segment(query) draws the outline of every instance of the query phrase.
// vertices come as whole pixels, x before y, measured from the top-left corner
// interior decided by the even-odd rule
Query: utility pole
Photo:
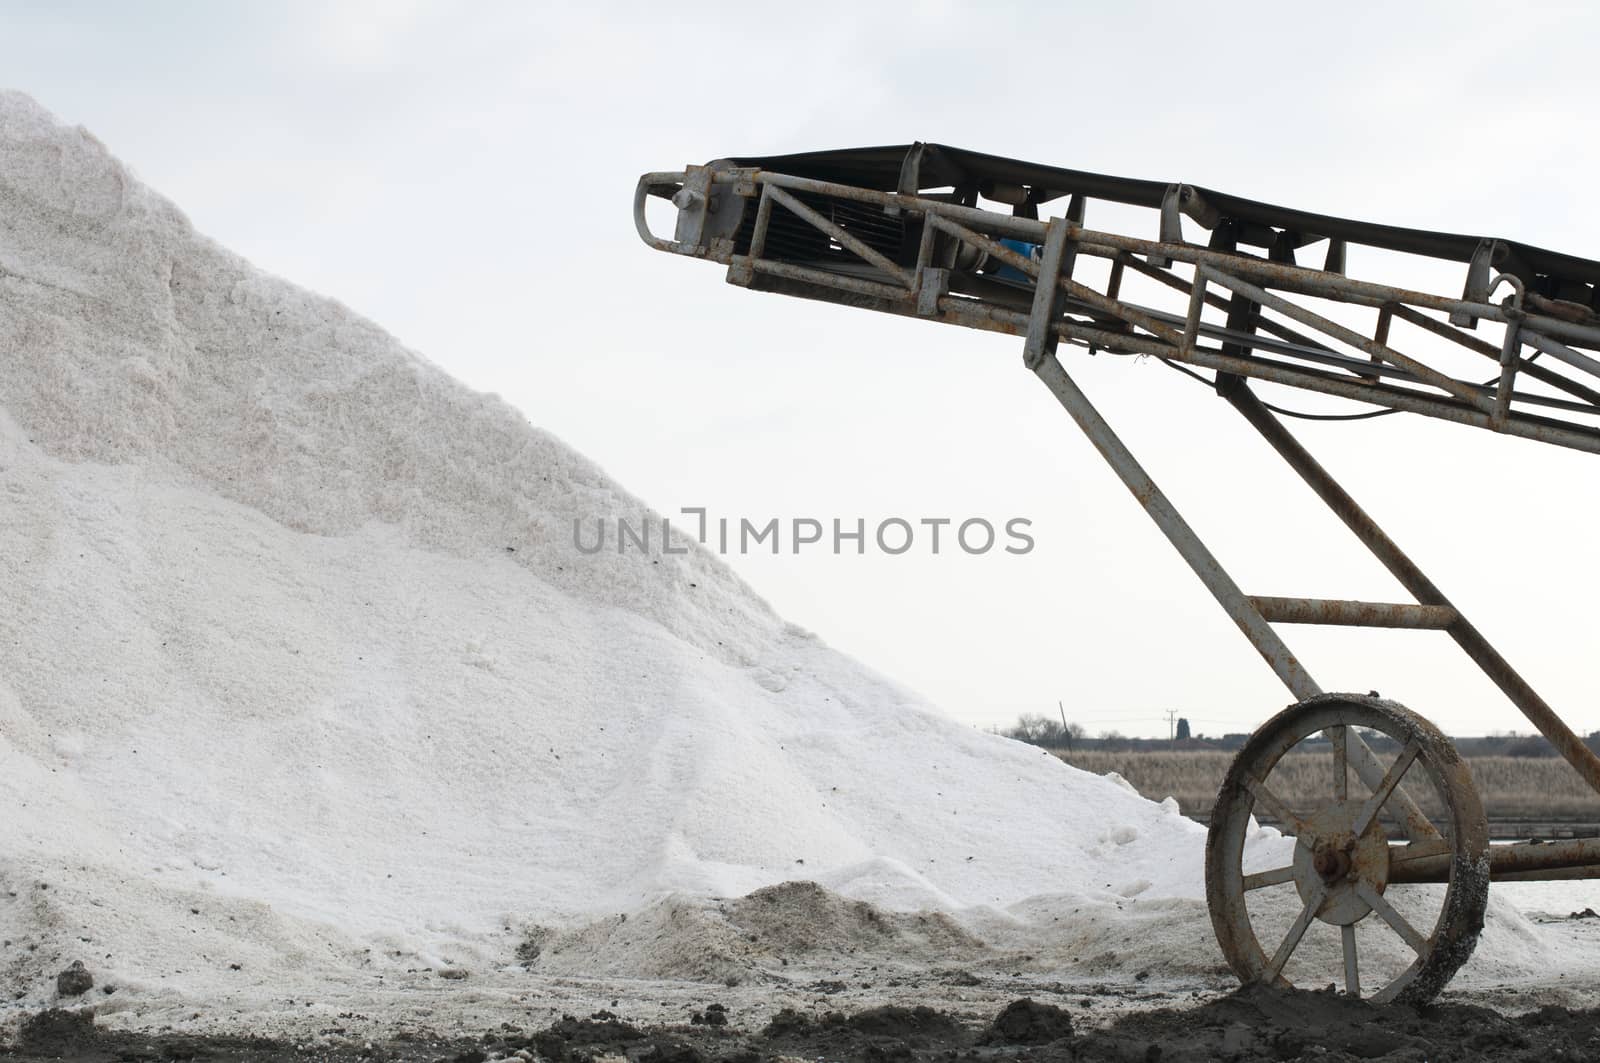
[[[1169,722],[1169,742],[1175,741],[1175,723],[1178,711],[1174,709],[1166,712]]]

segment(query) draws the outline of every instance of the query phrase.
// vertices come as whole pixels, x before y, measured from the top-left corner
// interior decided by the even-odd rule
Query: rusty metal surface
[[[1388,345],[1368,338],[1319,314],[1209,266],[1203,265],[1196,271],[1199,276],[1229,289],[1260,305],[1274,310],[1367,353],[1376,361],[1394,364],[1406,369],[1414,378],[1439,389],[1470,405],[1477,405],[1487,412],[1493,407],[1478,390],[1397,351]]]
[[[1380,603],[1363,601],[1253,596],[1249,599],[1266,620],[1285,623],[1384,628],[1428,629],[1445,629],[1459,617],[1456,611],[1449,606]]]
[[[1231,357],[1209,347],[1176,348],[1150,338],[1060,320],[1052,326],[1059,340],[1076,341],[1090,348],[1160,357],[1232,375],[1292,386],[1475,427],[1495,429],[1509,435],[1600,454],[1600,433],[1572,429],[1526,416],[1514,417],[1497,429],[1489,415],[1442,397],[1434,398],[1421,393],[1307,369],[1245,357]],[[968,327],[1017,335],[1025,334],[1029,317],[1026,312],[969,300],[941,299],[937,319]]]
[[[900,279],[908,289],[915,286],[916,279],[913,273],[896,265],[893,261],[852,234],[776,186],[770,185],[765,189],[765,195],[827,234],[848,250],[890,276]]]
[[[1600,865],[1587,865],[1550,869],[1510,872],[1492,876],[1492,881],[1503,882],[1530,881],[1580,880],[1600,879]]]
[[[1556,842],[1500,844],[1490,846],[1487,852],[1491,879],[1495,881],[1516,881],[1600,877],[1590,872],[1600,872],[1600,839],[1574,839]],[[1410,883],[1435,883],[1445,881],[1449,872],[1449,857],[1436,846],[1394,846],[1391,881]]]
[[[1395,305],[1392,309],[1393,316],[1492,359],[1499,359],[1502,354],[1501,350],[1445,323],[1401,305]],[[1518,371],[1575,396],[1593,405],[1600,404],[1600,392],[1526,359],[1521,359]]]

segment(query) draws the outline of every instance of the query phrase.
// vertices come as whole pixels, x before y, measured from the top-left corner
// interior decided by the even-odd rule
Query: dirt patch
[[[174,1034],[150,1035],[105,1030],[94,1022],[93,1009],[51,1009],[35,1014],[21,1023],[16,1044],[0,1047],[0,1058],[26,1063],[62,1059],[95,1063],[161,1063],[165,1061],[222,1060],[238,1063],[260,1063],[296,1057],[295,1047],[277,1040],[247,1037],[194,1037]]]
[[[1011,1045],[1040,1045],[1071,1037],[1074,1031],[1070,1015],[1061,1007],[1024,998],[1013,1002],[1002,1010],[991,1025],[984,1039],[985,1043]]]
[[[1258,987],[1248,987],[1198,1008],[1133,1014],[1108,1028],[1076,1039],[1077,1060],[1141,1058],[1125,1054],[1145,1045],[1146,1058],[1167,1061],[1235,1060],[1250,1061],[1315,1059],[1333,1063],[1366,1059],[1448,1061],[1466,1060],[1535,1061],[1600,1059],[1600,1011],[1550,1008],[1512,1018],[1485,1008],[1461,1005],[1379,1007],[1330,992],[1285,992]]]
[[[1548,1007],[1516,1018],[1468,1005],[1376,1007],[1331,993],[1285,992],[1252,987],[1197,1007],[1132,1013],[1106,1028],[1084,1030],[1067,1009],[1018,999],[982,1021],[925,1007],[877,1007],[852,1013],[782,1011],[758,1031],[703,1024],[648,1028],[603,1011],[584,1019],[567,1016],[538,1031],[503,1028],[474,1037],[405,1036],[381,1042],[298,1045],[265,1039],[167,1036],[108,1031],[95,1024],[89,1009],[43,1011],[22,1023],[18,1043],[0,1047],[0,1061],[21,1063],[60,1059],[140,1063],[204,1059],[228,1063],[320,1059],[343,1063],[488,1063],[538,1058],[556,1063],[774,1063],[793,1058],[851,1061],[1037,1060],[1042,1063],[1270,1061],[1496,1061],[1527,1063],[1600,1059],[1600,1011]]]
[[[961,1025],[947,1015],[926,1006],[907,1007],[891,1005],[873,1008],[849,1016],[845,1021],[849,1027],[859,1033],[874,1037],[918,1038],[947,1037],[960,1033]]]
[[[566,1059],[572,1054],[571,1050],[576,1047],[599,1045],[617,1045],[643,1040],[647,1037],[641,1030],[619,1019],[610,1012],[603,1011],[581,1020],[568,1015],[534,1036],[531,1042],[546,1059]]]

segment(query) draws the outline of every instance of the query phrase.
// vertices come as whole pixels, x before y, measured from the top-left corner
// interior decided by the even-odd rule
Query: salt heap
[[[599,927],[627,912],[643,927],[674,906],[701,905],[791,880],[815,880],[828,892],[789,891],[805,905],[842,895],[893,912],[964,913],[951,941],[973,943],[973,927],[1052,923],[1053,901],[1178,912],[1195,962],[1217,964],[1200,900],[1202,830],[1165,807],[1019,744],[953,724],[907,692],[785,622],[708,552],[582,555],[571,545],[573,519],[639,518],[647,511],[592,464],[498,399],[469,391],[342,305],[265,274],[202,236],[82,129],[64,127],[24,95],[0,97],[0,697],[0,988],[22,1008],[47,1001],[54,972],[80,955],[128,1000],[215,1001],[248,978],[266,991],[300,971],[328,983],[380,961],[513,965],[529,933],[562,936],[593,973],[694,975]]]

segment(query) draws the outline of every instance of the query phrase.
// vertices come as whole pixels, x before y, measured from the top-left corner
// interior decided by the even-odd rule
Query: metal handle
[[[660,190],[670,189],[674,192],[683,186],[686,178],[685,172],[649,172],[641,176],[635,189],[633,213],[637,231],[643,243],[656,250],[683,253],[676,241],[659,238],[652,233],[645,215],[645,205],[648,197]]]

